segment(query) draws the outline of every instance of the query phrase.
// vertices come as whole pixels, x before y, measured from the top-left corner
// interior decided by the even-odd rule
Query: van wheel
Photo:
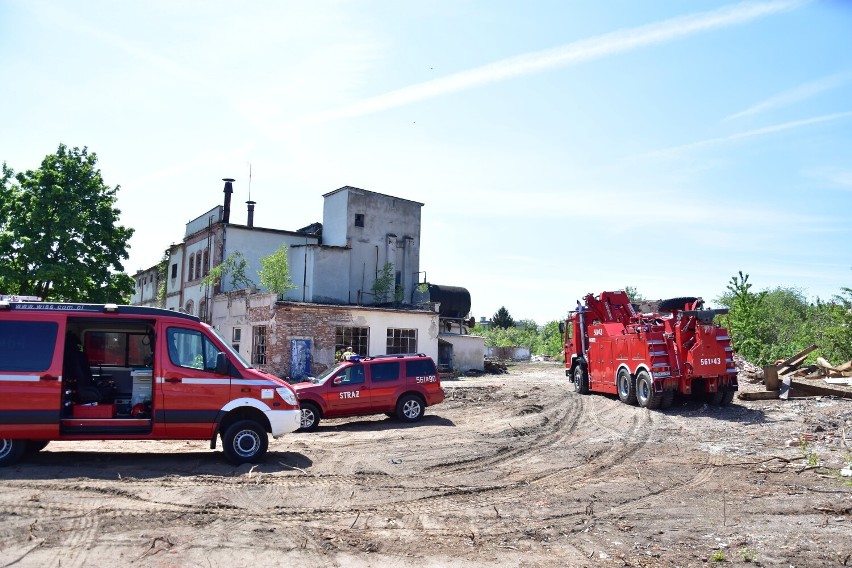
[[[42,450],[48,445],[49,441],[41,440],[29,440],[26,445],[25,452],[27,454],[36,454]]]
[[[308,402],[301,403],[301,425],[300,430],[305,431],[314,431],[318,426],[321,417],[319,408],[315,404]]]
[[[636,387],[634,379],[626,369],[622,369],[618,372],[616,381],[618,394],[619,398],[623,403],[632,405],[637,403],[636,392]]]
[[[396,412],[397,416],[402,420],[406,422],[414,422],[422,418],[425,410],[423,401],[418,396],[410,394],[407,394],[400,398],[397,403]]]
[[[238,465],[260,461],[266,454],[268,446],[268,437],[264,427],[252,420],[241,420],[228,427],[222,437],[223,449],[226,459],[234,465]]]
[[[729,389],[724,391],[724,394],[720,403],[721,406],[727,406],[731,404],[734,398],[736,391]]]
[[[20,459],[24,452],[27,444],[26,440],[8,439],[0,439],[0,467],[14,464]]]

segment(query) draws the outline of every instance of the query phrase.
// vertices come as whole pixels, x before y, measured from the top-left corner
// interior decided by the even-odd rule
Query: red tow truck
[[[717,316],[727,314],[727,309],[703,309],[703,299],[694,297],[674,298],[646,304],[633,304],[624,291],[611,291],[595,296],[589,293],[561,326],[563,332],[566,373],[578,394],[593,392],[617,394],[622,402],[652,409],[670,407],[675,394],[703,396],[709,404],[730,405],[738,388],[737,371],[732,356],[731,341],[727,330],[715,322]]]

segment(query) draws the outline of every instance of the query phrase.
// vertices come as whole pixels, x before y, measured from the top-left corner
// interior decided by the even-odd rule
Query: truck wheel
[[[581,361],[576,364],[573,371],[574,391],[580,394],[589,394],[589,388],[588,375],[585,363]]]
[[[268,446],[268,437],[264,428],[254,420],[241,420],[228,427],[222,437],[223,449],[226,459],[234,465],[239,465],[259,461],[265,456]]]
[[[406,422],[414,422],[422,418],[425,410],[423,401],[418,396],[411,394],[407,394],[400,398],[396,406],[396,413],[398,418]]]
[[[716,392],[709,392],[705,393],[705,399],[706,403],[712,405],[717,406],[721,404],[724,398],[725,391],[721,390],[717,390]]]
[[[24,452],[27,444],[26,440],[10,439],[0,439],[0,467],[14,464],[20,459]]]
[[[673,310],[683,310],[686,304],[695,302],[699,298],[693,297],[679,297],[677,298],[672,298],[660,301],[657,307],[657,311],[662,312],[670,312]]]
[[[623,403],[633,405],[637,403],[636,392],[636,387],[634,379],[626,369],[623,368],[618,372],[616,380],[618,395],[620,399]]]
[[[653,380],[647,371],[643,370],[637,373],[636,378],[636,395],[639,406],[651,409],[657,409],[660,405],[662,401],[662,395],[654,392],[653,385]]]
[[[301,403],[301,425],[300,430],[305,431],[313,431],[317,428],[321,418],[320,410],[314,403],[308,402]]]
[[[736,391],[728,389],[727,388],[724,392],[722,399],[720,403],[721,406],[727,406],[731,404],[734,398]]]

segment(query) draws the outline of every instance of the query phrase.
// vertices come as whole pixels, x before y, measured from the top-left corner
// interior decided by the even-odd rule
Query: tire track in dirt
[[[554,389],[555,395],[541,405],[527,404],[522,407],[520,416],[529,416],[535,413],[529,411],[536,407],[546,409],[541,413],[542,421],[535,426],[518,429],[511,426],[503,431],[505,440],[497,448],[492,455],[474,455],[468,458],[439,464],[426,468],[426,472],[434,476],[444,477],[450,474],[462,474],[481,471],[487,468],[493,469],[523,458],[531,452],[540,450],[557,444],[568,438],[579,420],[578,401],[568,393],[567,389]]]
[[[605,517],[621,516],[627,513],[632,513],[641,508],[651,508],[655,505],[670,501],[672,493],[676,493],[687,486],[700,486],[712,480],[717,474],[717,468],[725,463],[724,456],[712,454],[704,465],[695,475],[686,478],[682,477],[676,480],[669,478],[673,483],[649,490],[649,494],[633,499],[628,499],[617,505],[611,507],[600,516]]]

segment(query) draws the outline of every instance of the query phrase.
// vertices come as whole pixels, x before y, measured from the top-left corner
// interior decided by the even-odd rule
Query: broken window
[[[335,353],[342,353],[346,351],[349,346],[355,353],[363,357],[369,355],[369,328],[365,327],[349,327],[337,326],[335,332]]]
[[[392,354],[417,353],[417,329],[409,329],[387,328],[387,354]]]
[[[251,363],[257,365],[262,365],[266,364],[267,330],[266,326],[253,326],[252,358]]]

